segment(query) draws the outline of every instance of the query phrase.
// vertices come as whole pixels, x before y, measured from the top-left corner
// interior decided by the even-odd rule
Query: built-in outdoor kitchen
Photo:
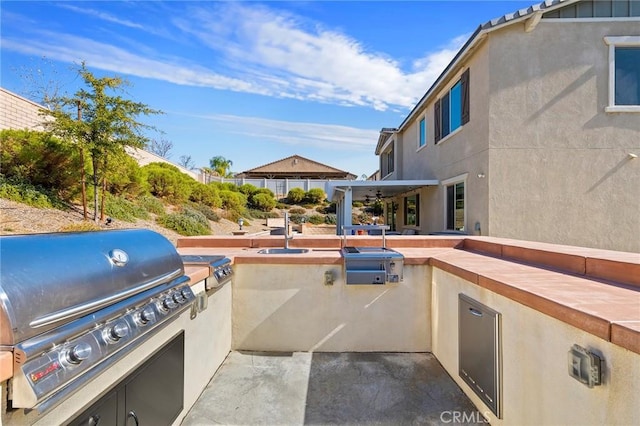
[[[639,289],[640,259],[629,254],[478,237],[377,235],[295,236],[284,249],[282,236],[197,237],[179,239],[176,249],[162,237],[149,231],[112,231],[103,233],[10,237],[0,239],[2,275],[2,369],[2,424],[181,424],[230,353],[432,353],[453,381],[491,424],[631,424],[637,416],[640,397]],[[9,356],[11,371],[5,371]]]

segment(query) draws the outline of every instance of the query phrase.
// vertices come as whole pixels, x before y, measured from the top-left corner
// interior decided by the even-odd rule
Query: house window
[[[410,196],[404,198],[405,203],[404,207],[405,225],[410,226],[419,226],[419,195],[418,194]]]
[[[467,69],[460,78],[441,98],[437,100],[434,106],[434,130],[436,143],[469,121],[470,117],[469,92],[469,69]]]
[[[386,176],[394,171],[394,165],[395,161],[394,156],[394,142],[392,141],[387,149],[382,153],[381,158],[381,175],[382,177]]]
[[[609,105],[604,109],[608,112],[640,112],[640,36],[622,36],[620,37],[605,37],[604,42],[609,45]]]
[[[418,139],[419,143],[418,148],[425,146],[426,142],[426,119],[422,118],[419,123],[419,135]]]
[[[446,230],[453,230],[464,231],[465,215],[465,205],[464,182],[460,182],[446,186]]]

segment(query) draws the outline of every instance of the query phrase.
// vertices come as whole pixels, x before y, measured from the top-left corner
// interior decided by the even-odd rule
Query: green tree
[[[230,168],[233,164],[233,162],[221,156],[217,156],[210,159],[210,167],[218,176],[223,177],[232,177],[232,172],[231,174]]]
[[[52,118],[44,122],[47,129],[52,133],[66,140],[75,141],[82,157],[87,153],[89,157],[89,175],[93,184],[94,208],[93,220],[98,222],[98,206],[101,205],[101,220],[104,215],[104,197],[107,185],[107,175],[112,166],[113,155],[124,153],[125,146],[143,148],[149,139],[143,135],[142,131],[154,128],[138,121],[138,116],[162,113],[160,111],[152,109],[145,104],[126,99],[118,95],[127,81],[119,77],[107,77],[97,78],[82,64],[77,71],[86,86],[80,89],[71,97],[57,98],[53,109],[49,111],[45,110],[43,114]],[[98,203],[98,193],[102,192],[102,203]],[[86,211],[86,200],[82,200]],[[72,117],[77,112],[77,119]]]

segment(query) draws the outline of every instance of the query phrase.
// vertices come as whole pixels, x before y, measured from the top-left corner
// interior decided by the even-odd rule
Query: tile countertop
[[[536,266],[541,262],[511,261],[507,258],[447,247],[393,247],[405,256],[405,265],[428,265],[437,267],[487,289],[636,353],[640,354],[640,287],[592,278],[571,270],[561,270]],[[309,253],[268,255],[258,253],[259,248],[235,247],[187,247],[178,249],[183,254],[226,255],[236,264],[342,264],[343,260],[338,248],[324,248],[310,249]],[[634,255],[622,254],[621,265],[636,268],[640,265],[634,261]],[[568,262],[575,262],[573,258],[568,258]],[[548,249],[543,255],[548,257]],[[607,261],[611,261],[609,251]],[[540,250],[535,246],[531,250]],[[557,253],[562,256],[568,253]]]
[[[637,277],[636,271],[640,268],[640,255],[632,253],[621,253],[489,238],[473,238],[465,241],[468,250],[453,249],[462,241],[458,238],[415,241],[404,239],[395,242],[406,247],[391,247],[405,256],[405,265],[427,265],[434,266],[604,339],[634,352],[640,354],[640,288],[633,282],[622,285],[610,281],[587,278],[589,262],[605,262],[603,267],[612,271],[608,277]],[[226,247],[215,245],[206,247],[191,245],[178,248],[181,254],[223,255],[230,258],[234,264],[342,264],[343,260],[334,240],[327,238],[319,247],[302,254],[286,255],[266,255],[258,253],[259,248],[248,248],[244,243]],[[0,382],[12,377],[13,369],[12,352],[0,351]],[[209,267],[185,266],[185,271],[193,285],[209,276]],[[553,268],[538,267],[534,264],[544,264],[550,257],[555,254]],[[283,240],[277,239],[267,246],[276,247]],[[586,268],[582,266],[576,256],[586,259]],[[365,236],[364,245],[371,245]],[[516,255],[516,261],[508,261]]]
[[[12,352],[6,351],[0,351],[0,383],[12,377],[13,375],[13,356]]]

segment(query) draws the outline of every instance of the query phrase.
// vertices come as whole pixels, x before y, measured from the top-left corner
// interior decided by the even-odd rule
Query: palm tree
[[[232,175],[230,168],[232,166],[233,162],[221,156],[217,156],[210,159],[210,168],[217,173],[220,177],[231,177]]]

